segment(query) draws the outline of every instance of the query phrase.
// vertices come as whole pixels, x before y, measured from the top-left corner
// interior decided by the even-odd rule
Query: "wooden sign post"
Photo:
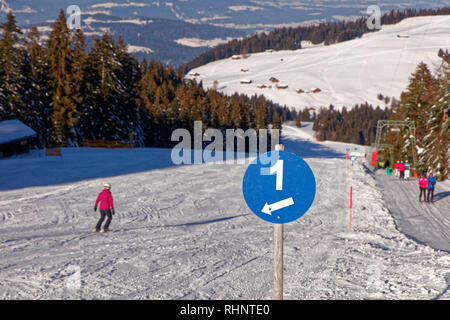
[[[283,300],[283,262],[284,232],[284,224],[275,224],[274,227],[274,300]]]
[[[250,164],[245,173],[242,185],[244,199],[251,210],[261,219],[274,224],[274,300],[283,300],[284,264],[284,224],[298,219],[304,215],[313,203],[316,192],[316,183],[314,175],[311,169],[305,161],[296,155],[285,151],[283,144],[275,145],[275,151],[261,155]]]
[[[284,224],[275,224],[274,227],[274,300],[283,300],[283,263],[283,259],[284,251],[283,253],[284,245]],[[280,144],[275,146],[275,151],[284,151],[284,145]]]

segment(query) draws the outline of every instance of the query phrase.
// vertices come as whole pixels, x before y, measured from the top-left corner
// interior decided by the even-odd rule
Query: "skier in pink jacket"
[[[94,211],[97,211],[98,204],[100,203],[100,212],[101,216],[93,232],[99,232],[102,224],[106,216],[107,220],[101,232],[108,232],[110,223],[111,223],[112,217],[115,213],[114,209],[113,198],[110,191],[111,187],[110,183],[105,183],[103,191],[99,193],[94,207]]]
[[[422,194],[423,192],[424,200],[426,200],[426,191],[428,187],[428,180],[426,176],[426,173],[424,173],[419,177],[418,184],[419,182],[420,193],[419,198],[419,202],[421,202]]]

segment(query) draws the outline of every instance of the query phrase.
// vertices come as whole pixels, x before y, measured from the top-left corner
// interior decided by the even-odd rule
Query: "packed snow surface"
[[[216,79],[219,83],[219,90],[227,94],[240,93],[249,95],[262,94],[274,102],[299,109],[306,107],[327,107],[331,104],[339,108],[343,106],[352,107],[357,104],[366,102],[384,107],[384,102],[377,99],[378,94],[399,99],[402,91],[407,87],[409,78],[421,61],[426,62],[433,72],[439,67],[438,49],[450,49],[450,16],[426,16],[406,19],[395,25],[383,25],[380,31],[366,34],[361,38],[327,46],[319,45],[291,51],[265,52],[251,55],[245,59],[234,60],[230,58],[213,62],[190,71],[201,75],[195,78],[202,81],[205,88],[211,88]],[[288,85],[288,89],[278,89],[268,80],[275,76],[279,81]],[[240,84],[243,69],[249,69],[246,75],[253,82],[250,86]],[[316,87],[322,90],[317,93],[311,93]],[[263,85],[273,87],[261,89],[257,87]],[[305,93],[296,93],[301,88]]]
[[[251,158],[245,164],[232,162],[174,166],[170,162],[170,150],[156,149],[112,150],[104,149],[64,148],[62,157],[49,157],[37,152],[0,161],[0,281],[0,299],[111,299],[115,298],[144,299],[273,299],[273,225],[260,219],[247,208],[241,190],[243,176]],[[368,152],[364,147],[340,143],[315,143],[308,126],[304,130],[285,125],[282,137],[286,150],[300,155],[311,167],[316,177],[317,193],[312,207],[301,219],[285,225],[284,282],[285,299],[450,299],[450,254],[418,242],[400,232],[387,208],[383,194],[363,158],[346,167],[345,153],[347,148]],[[99,216],[93,209],[95,200],[105,181],[111,183],[116,209],[109,235],[91,232]],[[449,197],[442,196],[435,204],[435,209],[448,220]],[[396,201],[408,210],[414,206],[409,195],[400,193]],[[349,228],[349,197],[350,185],[354,190],[352,220]],[[438,222],[420,227],[433,230],[439,228]],[[431,209],[423,207],[423,214],[428,214]],[[417,220],[406,215],[403,219]]]

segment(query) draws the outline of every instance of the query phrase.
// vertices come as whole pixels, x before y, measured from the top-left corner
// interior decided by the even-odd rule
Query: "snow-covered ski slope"
[[[386,177],[385,173],[380,170],[375,175],[378,184],[383,191],[384,199],[400,230],[420,242],[428,244],[435,248],[450,252],[450,181],[438,182],[435,190],[433,203],[419,202],[419,189],[417,179],[411,179],[403,182],[394,177]],[[410,199],[409,203],[404,201],[405,198]]]
[[[438,49],[450,49],[450,16],[411,17],[395,25],[383,25],[380,31],[363,35],[362,38],[327,46],[318,45],[294,51],[265,52],[251,55],[248,59],[233,60],[232,58],[216,61],[192,70],[189,74],[199,73],[197,77],[188,75],[188,77],[203,81],[204,87],[212,87],[214,81],[218,80],[218,89],[228,94],[236,92],[249,95],[262,94],[276,103],[300,109],[307,107],[327,107],[331,104],[339,108],[343,106],[352,107],[356,104],[367,102],[384,107],[384,103],[377,99],[377,95],[381,93],[385,96],[398,98],[407,85],[410,76],[421,61],[427,63],[433,72],[439,64]],[[277,89],[275,84],[268,81],[272,77],[278,78],[280,85],[288,85],[288,89]],[[252,80],[252,84],[240,84],[241,79]],[[317,88],[321,89],[320,93],[310,93]],[[272,86],[272,88],[257,88],[262,85]],[[297,93],[297,89],[303,89],[304,93]]]
[[[123,150],[85,149],[63,149],[63,157],[46,158],[33,154],[0,161],[0,299],[107,299],[118,298],[141,299],[271,299],[273,295],[273,226],[249,212],[242,195],[241,186],[246,164],[207,164],[172,166],[169,159],[170,150],[150,149]],[[450,299],[450,254],[416,242],[398,231],[372,175],[367,172],[361,161],[346,170],[344,154],[346,148],[355,146],[337,143],[316,143],[308,137],[310,131],[284,125],[283,141],[287,150],[301,155],[312,168],[317,180],[317,195],[311,210],[300,219],[285,226],[285,299]],[[105,180],[111,183],[116,209],[109,234],[91,233],[99,214],[93,211],[94,201]],[[352,224],[348,229],[349,185],[354,189]],[[448,207],[449,196],[438,200]],[[433,224],[422,228],[435,228]]]

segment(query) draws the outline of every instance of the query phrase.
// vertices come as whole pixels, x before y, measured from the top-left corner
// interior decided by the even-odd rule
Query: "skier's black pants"
[[[96,229],[100,229],[102,224],[105,219],[105,217],[107,218],[106,222],[104,226],[104,229],[108,229],[112,219],[112,214],[110,209],[106,210],[100,210],[100,214],[101,216],[96,226]]]
[[[428,189],[427,197],[427,201],[430,201],[430,193],[431,195],[431,201],[433,201],[434,193],[434,189],[430,188],[431,189]]]
[[[428,190],[424,188],[420,188],[420,190],[419,201],[420,201],[422,197],[422,194],[423,192],[424,200],[426,200],[426,190]]]

